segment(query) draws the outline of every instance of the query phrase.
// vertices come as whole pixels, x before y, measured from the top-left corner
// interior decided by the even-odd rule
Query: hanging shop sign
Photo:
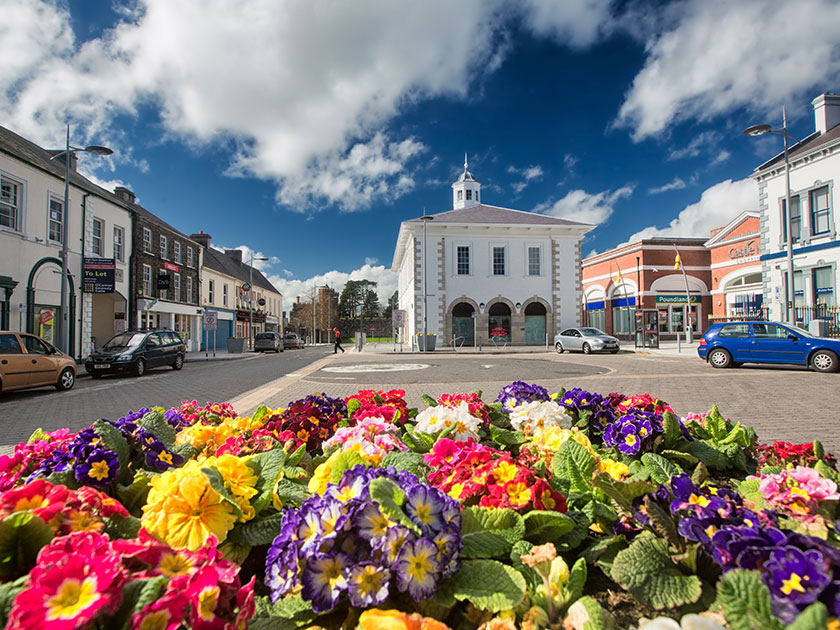
[[[159,273],[157,277],[157,286],[158,290],[167,290],[170,288],[171,280],[171,275],[164,273]]]
[[[83,292],[100,294],[103,293],[113,293],[115,290],[115,258],[101,258],[85,257],[83,268]]]

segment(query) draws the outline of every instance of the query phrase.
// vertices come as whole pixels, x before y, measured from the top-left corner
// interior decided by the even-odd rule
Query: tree
[[[399,308],[398,303],[398,293],[396,290],[388,299],[387,304],[383,312],[383,316],[386,318],[391,318],[392,312]]]
[[[378,283],[367,280],[348,280],[341,294],[339,302],[339,313],[340,317],[348,319],[358,317],[361,311],[362,316],[369,317],[374,317],[379,315],[379,304],[375,289]]]
[[[365,287],[362,308],[363,316],[369,318],[380,317],[380,306],[378,296],[373,287],[377,286],[375,282],[370,282],[368,286]]]

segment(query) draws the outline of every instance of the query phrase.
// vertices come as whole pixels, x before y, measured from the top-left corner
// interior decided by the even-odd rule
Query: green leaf
[[[404,452],[394,451],[386,455],[381,462],[381,467],[392,466],[399,471],[407,471],[421,479],[425,477],[425,472],[428,470],[423,460],[423,455],[415,452]]]
[[[669,449],[673,448],[683,440],[684,438],[680,421],[671,411],[665,411],[663,415],[663,421],[664,443],[665,447]]]
[[[344,472],[360,464],[367,467],[368,463],[363,459],[359,453],[355,451],[345,450],[340,453],[335,459],[330,462],[330,483],[337,484],[340,482]]]
[[[840,474],[835,470],[829,466],[822,460],[820,460],[814,465],[814,469],[824,478],[833,481],[838,484],[840,484]]]
[[[6,627],[8,620],[8,615],[14,600],[19,593],[23,590],[29,577],[27,574],[11,582],[0,584],[0,627]]]
[[[564,626],[570,627],[583,630],[613,630],[615,627],[615,622],[611,614],[602,607],[596,600],[589,596],[584,596],[572,605],[567,612],[564,622]]]
[[[297,449],[287,456],[286,461],[286,466],[290,466],[293,467],[298,465],[306,453],[306,443],[300,445]]]
[[[555,477],[568,479],[573,493],[582,494],[591,490],[592,484],[592,473],[595,467],[595,460],[585,447],[573,440],[568,440],[559,448],[553,459],[553,470]]]
[[[110,519],[105,528],[105,533],[109,535],[112,539],[126,539],[135,538],[138,534],[141,524],[140,519],[134,516],[124,517],[115,516]]]
[[[283,506],[290,505],[294,507],[300,507],[305,500],[313,496],[304,486],[284,478],[279,480],[276,485],[276,495],[281,502]]]
[[[279,448],[260,453],[249,458],[246,462],[258,478],[256,486],[257,494],[251,499],[251,503],[257,515],[271,503],[271,499],[275,484],[282,474],[286,461],[286,452]]]
[[[108,622],[108,627],[129,629],[131,615],[135,612],[140,612],[145,607],[159,598],[168,582],[168,578],[164,576],[159,576],[152,578],[143,578],[131,581],[124,585],[122,589],[122,601],[118,610]]]
[[[761,574],[757,571],[750,571],[735,569],[724,574],[717,585],[717,594],[716,605],[721,606],[726,621],[732,630],[781,630],[782,624],[772,615],[770,593],[761,581]]]
[[[695,602],[700,598],[702,591],[700,579],[695,575],[684,575],[670,558],[667,541],[645,533],[638,537],[628,548],[618,552],[612,565],[610,575],[620,585],[631,592],[641,602],[647,604],[658,610],[677,607]]]
[[[760,482],[758,478],[753,477],[740,482],[738,486],[738,493],[741,494],[744,499],[754,504],[756,509],[760,510],[763,509],[765,500],[759,488]]]
[[[27,443],[31,443],[39,440],[46,441],[50,441],[50,436],[41,428],[37,428],[31,435],[27,441]]]
[[[97,420],[92,427],[94,431],[100,438],[104,447],[112,452],[116,453],[119,463],[121,476],[128,473],[128,466],[131,454],[129,445],[121,431],[111,424],[102,420]]]
[[[255,628],[255,621],[274,622],[280,625],[264,625],[258,626],[266,629],[271,628],[288,629],[290,630],[309,623],[318,615],[312,611],[311,603],[306,601],[299,595],[284,597],[275,603],[271,603],[270,599],[266,596],[255,597],[256,608],[254,617],[248,624],[249,628]]]
[[[228,540],[237,544],[245,546],[255,546],[271,544],[276,536],[280,534],[284,513],[274,513],[269,515],[258,517],[245,523],[237,523],[228,535]]]
[[[422,394],[421,397],[422,401],[428,406],[430,407],[434,407],[438,406],[436,399],[435,399],[430,396],[426,394]]]
[[[482,559],[465,559],[459,571],[446,582],[455,599],[469,602],[478,609],[494,613],[512,609],[522,601],[526,591],[526,582],[522,575],[512,567],[494,560]]]
[[[573,529],[559,538],[554,542],[555,546],[559,552],[566,552],[575,549],[588,539],[589,531],[588,529],[591,524],[591,520],[584,512],[576,510],[569,510],[565,515],[573,521]]]
[[[660,454],[672,461],[676,460],[690,466],[697,464],[699,460],[691,454],[682,451],[665,449],[661,451]]]
[[[411,450],[418,453],[428,453],[434,445],[436,439],[432,436],[421,432],[417,432],[406,426],[404,435],[402,439]]]
[[[798,615],[795,618],[792,623],[787,626],[787,630],[826,630],[828,623],[828,612],[826,606],[820,602],[815,602],[810,605]]]
[[[177,454],[182,457],[186,461],[194,458],[199,454],[199,450],[195,448],[192,444],[186,443],[174,446],[170,449],[172,452]]]
[[[813,448],[814,454],[818,459],[823,459],[825,455],[824,445],[818,440],[814,440],[813,444]]]
[[[575,522],[568,516],[559,512],[534,510],[524,515],[523,519],[525,526],[525,538],[530,541],[536,544],[540,544],[548,542],[554,542],[561,537],[573,530],[575,526]]]
[[[725,471],[734,467],[733,463],[727,455],[707,441],[703,440],[695,440],[689,444],[687,448],[688,452],[695,456],[698,460],[704,463],[709,469],[714,470]]]
[[[703,462],[699,462],[696,467],[691,476],[691,480],[693,484],[699,487],[702,486],[709,477],[709,472],[707,467]]]
[[[223,477],[219,471],[214,467],[202,467],[200,470],[207,478],[211,486],[221,497],[225,501],[232,507],[235,515],[239,518],[243,517],[243,512],[230,493],[225,486]]]
[[[779,466],[774,466],[764,465],[760,471],[762,475],[778,474],[782,472],[783,468]]]
[[[419,537],[422,535],[420,529],[405,513],[401,508],[405,500],[405,493],[391,480],[384,478],[378,478],[371,481],[369,485],[369,490],[371,499],[378,503],[383,513],[392,520],[407,527],[414,534]]]
[[[728,432],[725,418],[720,413],[716,405],[712,405],[712,409],[707,417],[706,427],[712,439],[719,441],[725,438]]]
[[[167,421],[163,413],[156,411],[149,411],[139,422],[140,425],[149,431],[168,448],[173,448],[176,437],[176,431]]]
[[[649,526],[656,532],[658,536],[667,540],[669,544],[675,547],[682,547],[682,539],[678,534],[675,524],[670,514],[649,496],[645,496],[643,505],[649,518]]]
[[[137,471],[131,485],[117,484],[116,495],[120,502],[131,513],[135,513],[139,514],[141,509],[145,504],[151,484],[151,479],[156,476],[145,471]]]
[[[16,512],[0,520],[0,577],[5,579],[16,578],[27,573],[34,567],[36,558],[41,549],[53,539],[53,530],[40,518],[29,512]]]
[[[613,501],[620,511],[630,515],[634,510],[631,502],[638,497],[656,490],[656,485],[646,481],[638,480],[618,481],[614,479],[607,473],[596,473],[593,482],[593,486],[603,491]]]
[[[587,577],[587,570],[586,561],[582,556],[575,561],[570,570],[569,575],[569,579],[565,587],[569,595],[569,603],[573,602],[582,596]]]
[[[528,441],[529,438],[519,431],[514,431],[491,425],[490,428],[491,437],[493,441],[502,446],[517,446]]]
[[[251,416],[253,422],[255,423],[261,421],[269,412],[268,408],[264,405],[260,405],[254,412]]]
[[[490,558],[504,555],[510,552],[514,544],[522,539],[525,533],[525,525],[522,517],[515,511],[508,509],[487,508],[479,507],[465,507],[462,511],[462,528],[461,532],[463,545],[462,558]]]
[[[644,465],[650,471],[651,479],[657,483],[664,484],[668,484],[673,476],[679,475],[682,471],[674,464],[667,459],[654,453],[645,453],[641,458]]]

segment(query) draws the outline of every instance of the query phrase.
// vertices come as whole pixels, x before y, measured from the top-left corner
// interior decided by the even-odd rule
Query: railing
[[[457,350],[463,346],[465,340],[465,336],[457,336],[457,337],[453,335],[451,343],[452,350]],[[460,343],[457,342],[460,340]]]
[[[825,330],[823,334],[832,337],[840,337],[840,306],[818,305],[809,305],[807,306],[799,306],[794,308],[794,315],[796,324],[807,328],[811,321],[824,321]]]
[[[708,316],[709,323],[722,323],[736,321],[769,320],[770,316],[768,308],[762,308],[738,314],[735,314],[727,316]]]

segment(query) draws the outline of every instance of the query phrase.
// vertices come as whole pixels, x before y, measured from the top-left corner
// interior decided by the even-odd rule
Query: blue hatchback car
[[[698,355],[716,368],[723,368],[748,363],[796,364],[808,366],[820,372],[836,372],[840,366],[838,359],[840,352],[840,340],[815,337],[807,331],[798,327],[774,322],[760,321],[745,321],[713,324],[699,339]]]

